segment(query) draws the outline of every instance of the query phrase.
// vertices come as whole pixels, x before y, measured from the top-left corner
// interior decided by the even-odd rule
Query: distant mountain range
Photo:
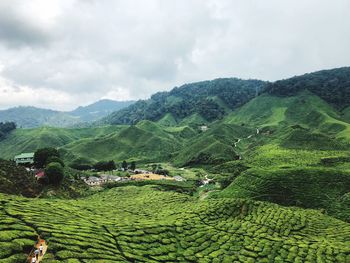
[[[12,121],[16,123],[18,127],[27,128],[33,128],[42,126],[61,127],[68,127],[96,121],[99,119],[104,117],[113,112],[124,108],[134,103],[134,101],[116,101],[106,99],[100,100],[92,104],[85,106],[81,106],[74,110],[65,112],[39,108],[31,106],[20,106],[0,111],[0,122]]]

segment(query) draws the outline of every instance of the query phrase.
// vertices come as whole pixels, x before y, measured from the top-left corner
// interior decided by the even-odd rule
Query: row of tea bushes
[[[45,262],[68,262],[72,263],[83,262],[207,262],[350,262],[350,225],[312,210],[304,210],[296,208],[285,208],[271,203],[229,198],[200,200],[185,194],[161,190],[151,186],[136,187],[129,186],[110,189],[82,199],[75,200],[10,198],[2,195],[4,211],[3,220],[20,220],[12,225],[19,224],[29,229],[22,229],[21,234],[25,237],[35,229],[48,241],[49,247]],[[23,248],[18,243],[12,253],[8,252],[8,256],[23,253]],[[6,221],[2,221],[1,226],[7,226]],[[1,227],[0,235],[4,232]]]

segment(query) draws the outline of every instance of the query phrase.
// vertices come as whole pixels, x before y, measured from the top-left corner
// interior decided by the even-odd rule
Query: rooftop
[[[26,158],[34,158],[34,153],[22,153],[19,155],[15,156],[15,159]]]

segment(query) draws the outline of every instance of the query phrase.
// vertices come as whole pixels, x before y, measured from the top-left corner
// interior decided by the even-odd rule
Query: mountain
[[[73,111],[67,112],[45,109],[29,106],[21,106],[4,110],[0,110],[0,122],[5,122],[10,121],[16,123],[18,127],[27,128],[33,128],[42,126],[61,127],[69,127],[88,122],[92,122],[106,116],[114,111],[119,110],[132,104],[134,101],[123,101],[101,100],[90,105],[83,107],[79,107]]]
[[[141,100],[130,106],[122,110],[116,112],[103,119],[101,123],[114,124],[134,124],[141,120],[145,120],[158,121],[164,124],[169,121],[172,123],[179,123],[184,120],[193,116],[198,116],[195,118],[200,118],[202,122],[210,122],[214,120],[220,119],[232,110],[237,108],[247,102],[261,92],[266,84],[266,82],[255,80],[243,80],[235,78],[224,78],[210,81],[205,81],[183,85],[175,88],[168,92],[160,92],[153,95],[147,100]]]
[[[85,106],[81,106],[74,110],[68,113],[70,114],[70,115],[78,117],[81,121],[88,122],[96,121],[97,120],[104,117],[113,112],[124,108],[134,103],[134,101],[117,101],[105,99],[104,100],[100,100],[92,104]]]

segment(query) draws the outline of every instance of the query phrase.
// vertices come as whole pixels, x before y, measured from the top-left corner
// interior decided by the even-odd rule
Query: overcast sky
[[[20,105],[31,105],[39,107],[67,110],[104,98],[119,100],[143,99],[158,91],[168,90],[185,83],[222,77],[256,78],[266,80],[274,80],[323,69],[350,65],[350,1],[345,0],[172,0],[31,0],[0,0],[0,109]]]

